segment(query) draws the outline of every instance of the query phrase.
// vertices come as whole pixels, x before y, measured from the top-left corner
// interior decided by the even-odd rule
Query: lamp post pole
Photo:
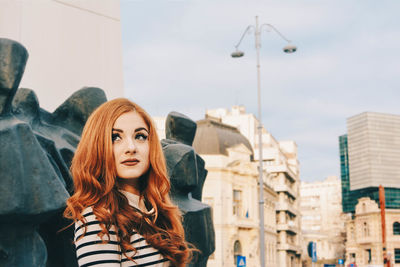
[[[262,130],[262,123],[261,100],[261,96],[260,61],[259,57],[260,49],[260,34],[261,34],[258,23],[258,16],[256,16],[255,37],[255,41],[257,66],[257,92],[258,100],[257,98],[258,106],[258,127],[257,125],[258,133],[258,137],[259,143],[258,141],[259,151],[259,207],[260,237],[260,266],[263,267],[265,266],[265,254],[264,221],[264,195],[263,166],[263,153]]]
[[[255,35],[256,60],[257,76],[257,95],[258,117],[258,124],[257,129],[258,135],[259,165],[258,169],[259,173],[259,219],[260,251],[260,266],[263,267],[265,266],[265,254],[264,221],[264,191],[263,168],[263,153],[262,130],[262,126],[261,91],[260,64],[260,56],[259,58],[261,43],[260,38],[262,26],[267,26],[273,30],[277,33],[285,40],[289,43],[289,45],[285,46],[282,50],[286,53],[294,53],[297,49],[295,46],[291,45],[289,40],[282,35],[275,27],[270,24],[263,24],[259,27],[258,20],[258,16],[255,17],[256,22],[255,26],[249,25],[246,29],[238,43],[235,47],[236,51],[231,54],[232,58],[241,57],[245,54],[237,49],[238,48],[245,35],[249,30],[253,28]]]

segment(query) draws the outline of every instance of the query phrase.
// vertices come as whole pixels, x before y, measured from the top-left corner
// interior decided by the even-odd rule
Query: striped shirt
[[[110,241],[107,236],[102,237],[109,242],[103,244],[101,239],[98,235],[101,231],[100,223],[93,213],[92,207],[87,207],[82,213],[86,220],[84,225],[81,221],[75,222],[75,237],[74,237],[78,262],[79,267],[86,267],[90,266],[103,267],[149,266],[154,267],[167,267],[171,265],[168,259],[164,258],[159,251],[150,246],[140,234],[134,231],[131,236],[131,245],[137,249],[136,254],[132,251],[127,253],[128,256],[132,257],[135,262],[130,261],[122,252],[118,240],[117,242],[116,229],[114,225],[109,229]],[[139,205],[139,196],[120,190],[128,199],[130,205],[138,208],[145,205]],[[84,233],[85,225],[87,228],[85,235]]]

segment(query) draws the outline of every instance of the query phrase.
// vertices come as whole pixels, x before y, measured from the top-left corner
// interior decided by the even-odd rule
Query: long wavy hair
[[[99,235],[104,240],[105,235],[109,237],[109,229],[113,224],[118,228],[117,237],[121,245],[122,253],[133,261],[126,253],[131,250],[136,251],[130,243],[131,234],[133,230],[138,231],[150,245],[157,249],[176,266],[183,266],[190,261],[192,250],[185,241],[181,215],[178,208],[172,204],[169,196],[170,184],[167,174],[165,161],[154,123],[151,118],[141,107],[127,99],[119,98],[105,103],[97,108],[88,119],[83,130],[81,139],[72,161],[71,170],[74,182],[74,193],[67,201],[67,207],[64,213],[64,217],[85,223],[82,211],[89,206],[93,208],[93,212],[99,221],[102,231]],[[150,166],[148,172],[139,179],[141,197],[145,200],[149,208],[153,208],[154,212],[150,215],[142,212],[130,206],[127,199],[118,189],[117,175],[112,146],[112,128],[116,120],[123,114],[134,110],[143,118],[149,129],[149,143],[150,151],[149,156]]]

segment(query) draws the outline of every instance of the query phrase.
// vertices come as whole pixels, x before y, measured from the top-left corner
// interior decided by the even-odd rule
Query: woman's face
[[[113,126],[112,132],[113,152],[118,179],[124,179],[123,182],[133,185],[137,189],[138,178],[140,177],[148,171],[150,165],[149,158],[149,142],[148,138],[149,134],[149,130],[147,125],[141,116],[136,111],[132,111],[123,114],[116,120]]]

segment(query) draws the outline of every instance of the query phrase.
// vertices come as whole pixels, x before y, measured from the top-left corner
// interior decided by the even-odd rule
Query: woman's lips
[[[127,166],[134,166],[138,164],[139,162],[139,160],[135,159],[131,159],[133,160],[126,160],[120,163]]]

